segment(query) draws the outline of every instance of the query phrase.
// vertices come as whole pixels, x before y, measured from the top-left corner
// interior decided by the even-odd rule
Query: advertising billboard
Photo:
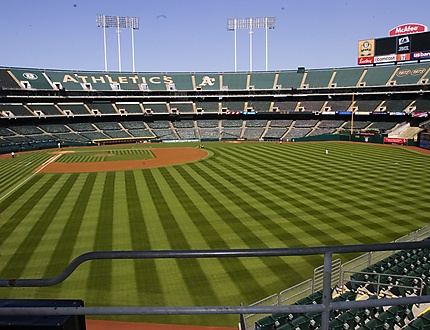
[[[408,34],[425,32],[428,30],[426,26],[421,24],[415,23],[409,23],[401,25],[400,25],[394,28],[389,31],[389,36],[396,36]]]
[[[382,63],[429,59],[430,57],[430,32],[427,32],[427,27],[421,24],[417,24],[403,24],[389,31],[389,37],[361,40],[358,43],[358,65],[366,65]]]

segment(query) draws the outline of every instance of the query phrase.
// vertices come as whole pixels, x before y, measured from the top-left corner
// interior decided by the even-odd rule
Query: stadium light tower
[[[105,67],[105,71],[107,71],[107,64],[106,41],[106,28],[111,27],[116,27],[117,36],[118,40],[118,63],[119,71],[122,72],[121,63],[120,38],[121,28],[130,28],[132,32],[132,69],[135,73],[135,67],[134,44],[134,31],[139,29],[139,17],[123,17],[115,16],[97,15],[97,27],[103,27],[104,35],[104,53]]]
[[[234,31],[234,42],[235,66],[235,73],[237,70],[237,29],[249,29],[250,45],[250,72],[252,72],[252,66],[253,62],[252,55],[252,45],[253,29],[257,29],[264,28],[266,31],[266,71],[268,71],[268,29],[274,29],[276,24],[275,17],[267,17],[262,18],[258,18],[232,19],[227,19],[227,31]]]

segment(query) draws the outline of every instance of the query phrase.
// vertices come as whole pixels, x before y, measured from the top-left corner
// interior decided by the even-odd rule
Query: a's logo
[[[359,47],[359,57],[365,57],[372,56],[373,54],[373,49],[372,44],[370,41],[364,40],[366,41],[362,41]]]
[[[26,72],[22,74],[23,77],[28,80],[37,80],[38,78],[38,76],[37,75],[33,73]]]
[[[202,87],[204,86],[208,86],[206,85],[213,86],[214,84],[216,79],[214,78],[212,78],[208,76],[203,76],[202,78],[202,82],[198,85]]]

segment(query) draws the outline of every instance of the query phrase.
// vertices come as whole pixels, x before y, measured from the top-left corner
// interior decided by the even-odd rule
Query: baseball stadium
[[[124,72],[63,70],[1,66],[0,71],[0,314],[0,329],[21,329],[219,329],[428,329],[430,325],[430,240],[429,213],[430,169],[430,33],[409,26],[386,38],[360,41],[357,67],[237,72]]]

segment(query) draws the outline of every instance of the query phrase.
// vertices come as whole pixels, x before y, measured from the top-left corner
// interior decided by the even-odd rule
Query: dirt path
[[[208,152],[203,149],[183,147],[185,148],[152,148],[151,150],[155,157],[153,158],[142,160],[115,161],[93,162],[71,163],[51,162],[43,168],[35,170],[43,173],[68,173],[91,172],[100,172],[126,170],[131,170],[157,167],[180,164],[195,161],[203,158],[207,156]]]

